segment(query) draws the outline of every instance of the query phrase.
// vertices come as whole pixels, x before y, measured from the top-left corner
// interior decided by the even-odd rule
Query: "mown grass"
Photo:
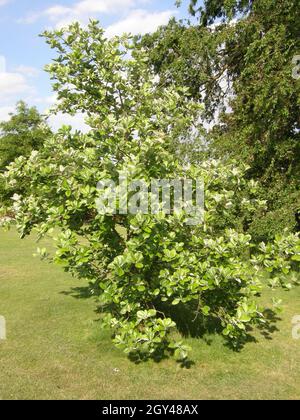
[[[0,343],[0,399],[229,399],[300,399],[300,342],[291,338],[291,318],[300,312],[300,288],[288,292],[276,292],[276,296],[284,298],[284,312],[270,336],[258,331],[253,331],[257,342],[248,342],[241,352],[237,353],[226,347],[222,338],[214,335],[206,335],[201,339],[186,337],[186,341],[193,349],[191,357],[195,363],[188,370],[171,360],[164,360],[159,363],[151,361],[139,364],[129,361],[123,353],[113,347],[109,331],[102,328],[93,298],[76,298],[74,288],[85,288],[86,284],[70,277],[59,267],[52,266],[33,257],[36,245],[33,237],[20,241],[15,231],[7,232],[0,231],[0,315],[5,316],[7,323],[7,340]],[[263,298],[269,301],[270,295]]]

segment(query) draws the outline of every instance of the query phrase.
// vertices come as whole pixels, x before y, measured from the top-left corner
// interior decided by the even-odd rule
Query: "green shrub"
[[[49,43],[61,53],[49,68],[64,110],[86,111],[91,130],[88,134],[72,133],[70,128],[65,127],[55,136],[48,138],[40,151],[32,153],[28,159],[21,157],[11,164],[5,176],[9,184],[16,186],[23,184],[29,185],[25,195],[13,197],[17,224],[22,236],[37,228],[41,236],[59,230],[56,238],[57,252],[53,259],[64,266],[66,270],[91,282],[114,333],[114,343],[130,354],[136,353],[147,356],[169,351],[179,359],[186,359],[189,349],[181,342],[174,341],[171,333],[177,324],[164,308],[185,306],[197,316],[216,319],[221,325],[221,332],[234,343],[243,339],[247,333],[247,326],[265,322],[263,311],[258,307],[256,299],[263,287],[262,276],[264,268],[272,274],[272,286],[286,286],[284,275],[291,270],[290,259],[299,253],[297,236],[278,238],[273,245],[262,244],[256,249],[249,235],[243,234],[243,222],[252,217],[257,208],[264,207],[266,203],[256,199],[258,184],[244,178],[246,167],[212,160],[197,166],[184,164],[176,146],[189,135],[190,129],[199,119],[200,105],[186,99],[183,88],[159,88],[147,65],[147,55],[142,51],[135,51],[127,37],[106,40],[96,22],[91,22],[86,30],[75,24],[63,31],[45,34]],[[97,202],[103,192],[97,186],[98,181],[109,179],[117,183],[120,173],[127,173],[128,180],[179,179],[203,180],[205,187],[205,223],[190,224],[191,213],[187,208],[168,214],[162,211],[155,214],[100,214],[97,210]],[[48,258],[46,249],[39,252],[43,258]]]

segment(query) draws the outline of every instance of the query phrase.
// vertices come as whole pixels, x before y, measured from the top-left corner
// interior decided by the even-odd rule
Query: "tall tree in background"
[[[191,1],[190,12],[199,17],[199,24],[192,26],[171,22],[153,35],[147,35],[140,41],[142,46],[150,51],[151,63],[160,77],[161,84],[176,83],[187,86],[193,98],[204,99],[206,107],[206,119],[218,121],[210,135],[210,154],[217,156],[227,156],[241,159],[250,165],[249,175],[259,180],[263,188],[262,196],[268,200],[268,211],[257,214],[253,221],[249,222],[251,232],[259,239],[272,236],[286,227],[293,230],[299,228],[299,210],[300,206],[299,191],[299,126],[300,80],[293,77],[294,57],[300,54],[300,13],[297,0],[223,1],[206,0],[201,8],[198,1]]]
[[[35,107],[30,107],[22,101],[17,103],[15,113],[11,114],[10,119],[7,121],[0,122],[0,172],[4,172],[6,167],[17,158],[21,156],[29,157],[29,156],[33,150],[39,150],[44,143],[45,139],[51,135],[51,131],[44,118]],[[0,179],[0,203],[5,203],[15,191],[7,187],[2,179]]]

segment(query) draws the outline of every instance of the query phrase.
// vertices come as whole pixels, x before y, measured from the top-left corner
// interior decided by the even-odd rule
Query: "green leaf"
[[[179,298],[177,298],[172,301],[172,305],[176,306],[177,305],[181,302],[181,299]]]
[[[201,308],[202,313],[206,316],[208,316],[210,312],[210,307],[208,306],[203,306],[205,307]]]

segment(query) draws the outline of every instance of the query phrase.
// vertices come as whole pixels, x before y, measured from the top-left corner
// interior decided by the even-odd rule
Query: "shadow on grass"
[[[166,317],[170,318],[176,323],[179,334],[184,338],[197,338],[203,340],[209,347],[213,342],[212,336],[222,335],[223,328],[219,319],[212,317],[206,317],[200,314],[195,316],[196,310],[196,306],[182,304],[175,306],[160,303],[156,306],[159,311],[164,313]],[[275,324],[282,319],[271,309],[266,309],[264,312],[265,322],[256,326],[256,328],[264,339],[268,340],[272,340],[272,335],[279,330]],[[225,341],[224,345],[232,350],[236,352],[240,352],[246,344],[258,342],[258,340],[253,336],[254,328],[248,327],[246,333],[236,341],[233,341],[224,337]],[[157,363],[170,357],[170,353],[161,348],[150,356],[138,352],[132,353],[128,355],[129,360],[137,365],[150,359]],[[93,284],[83,287],[74,287],[67,291],[60,292],[63,294],[78,299],[88,299],[98,297],[98,292]],[[190,369],[195,363],[191,360],[187,359],[177,361],[182,368]],[[103,314],[103,308],[98,307],[94,310],[97,315]],[[101,317],[96,320],[101,322]]]
[[[164,360],[168,359],[173,356],[173,355],[172,351],[168,351],[163,347],[162,347],[149,356],[149,355],[139,352],[129,353],[128,357],[130,361],[136,364],[140,364],[142,363],[150,360],[156,362],[154,363],[159,363]],[[187,358],[186,359],[180,360],[176,360],[180,367],[185,369],[189,369],[196,364],[195,363],[195,362]]]
[[[141,352],[135,352],[129,353],[128,357],[130,361],[136,364],[138,364],[151,360],[157,363],[159,363],[169,357],[165,352],[163,349],[159,349],[154,353],[150,356]]]
[[[195,315],[196,308],[194,307],[182,305],[175,306],[167,306],[161,305],[161,310],[169,317],[173,319],[177,326],[178,332],[185,338],[195,338],[202,339],[207,345],[211,345],[213,341],[211,337],[215,335],[222,335],[223,327],[219,319],[215,317],[206,317],[200,314],[196,318]],[[264,324],[259,324],[255,327],[263,337],[268,340],[272,340],[272,336],[275,332],[279,331],[276,325],[281,319],[276,312],[270,309],[266,309],[263,313],[265,320]],[[236,341],[233,341],[225,337],[225,346],[236,352],[240,352],[247,343],[251,343],[259,341],[253,336],[254,331],[254,327],[248,327],[246,333]]]
[[[279,330],[276,325],[277,323],[278,322],[282,320],[278,315],[277,313],[270,309],[266,309],[263,313],[265,317],[266,323],[259,326],[258,325],[258,329],[260,333],[264,338],[268,340],[272,340],[272,334],[279,331]]]
[[[95,290],[93,286],[86,286],[84,287],[73,287],[68,291],[64,291],[60,293],[67,296],[70,296],[77,299],[86,299],[95,297]]]
[[[279,330],[276,325],[277,322],[281,321],[276,312],[270,309],[266,309],[263,313],[266,322],[256,325],[256,329],[264,339],[269,340],[273,339],[272,335]],[[236,352],[242,351],[245,345],[249,343],[258,343],[258,341],[253,335],[254,331],[255,331],[253,327],[249,326],[248,325],[245,335],[240,338],[239,340],[235,341],[226,340],[225,346]]]

